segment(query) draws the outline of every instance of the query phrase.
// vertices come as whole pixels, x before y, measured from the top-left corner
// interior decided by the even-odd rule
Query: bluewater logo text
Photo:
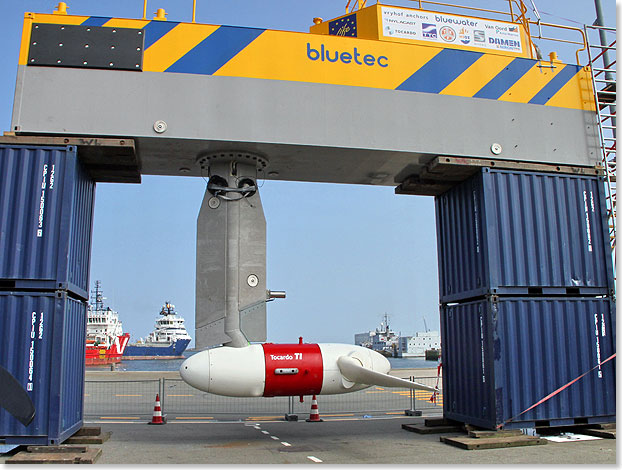
[[[322,43],[319,50],[311,47],[310,43],[307,43],[307,56],[309,60],[315,61],[319,60],[323,62],[326,61],[334,63],[340,61],[345,64],[353,63],[353,64],[370,66],[371,67],[377,65],[384,68],[389,66],[389,59],[385,56],[379,56],[377,57],[371,54],[360,53],[357,47],[354,47],[352,52],[333,50],[327,48]]]

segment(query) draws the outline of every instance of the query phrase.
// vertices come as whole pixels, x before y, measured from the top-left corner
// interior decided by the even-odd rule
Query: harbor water
[[[198,351],[189,351],[187,350],[183,353],[184,359],[163,359],[141,360],[123,360],[114,366],[116,371],[178,371],[185,358],[190,357]],[[436,368],[439,362],[435,360],[426,360],[422,357],[412,357],[410,358],[388,358],[391,365],[392,369],[432,368]],[[104,370],[110,370],[111,366],[107,365],[88,366],[87,370],[91,371]]]

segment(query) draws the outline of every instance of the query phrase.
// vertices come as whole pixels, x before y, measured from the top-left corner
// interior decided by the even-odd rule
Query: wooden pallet
[[[592,425],[588,428],[580,430],[580,433],[587,435],[604,438],[611,439],[616,439],[616,423],[607,423],[605,424],[598,424]]]
[[[542,445],[546,445],[547,441],[541,438],[523,435],[520,431],[516,434],[509,431],[502,431],[498,432],[492,431],[478,431],[475,435],[472,430],[467,437],[449,437],[441,436],[439,441],[466,450],[491,449],[511,447]]]
[[[423,424],[419,423],[411,424],[402,424],[402,429],[420,434],[437,434],[446,433],[465,432],[464,424],[443,418],[429,418],[424,420]]]
[[[102,450],[99,448],[90,448],[86,446],[58,445],[60,446],[28,446],[25,451],[21,451],[6,461],[7,464],[93,464],[100,457]]]
[[[102,444],[107,441],[110,437],[112,433],[110,432],[102,432],[100,427],[94,427],[83,427],[72,436],[65,441],[65,444]]]

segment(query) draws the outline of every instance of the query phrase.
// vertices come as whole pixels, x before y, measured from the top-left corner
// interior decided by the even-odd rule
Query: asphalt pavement
[[[422,422],[422,418],[384,416],[368,418],[325,417],[320,423],[273,421],[212,422],[206,423],[175,422],[160,426],[151,426],[144,423],[101,425],[103,430],[112,431],[111,439],[101,446],[103,453],[98,463],[105,464],[345,464],[423,464],[427,465],[450,464],[616,464],[616,441],[609,439],[556,443],[538,446],[480,450],[462,450],[440,442],[438,435],[419,435],[402,429],[401,424]]]

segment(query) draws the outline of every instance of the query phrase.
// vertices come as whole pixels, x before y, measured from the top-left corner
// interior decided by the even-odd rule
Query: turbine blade
[[[415,382],[410,381],[371,370],[362,366],[357,360],[347,356],[342,356],[338,358],[337,363],[341,373],[349,381],[361,384],[385,386],[390,387],[399,387],[424,390],[431,391],[435,391],[434,387],[429,386]]]
[[[0,366],[0,407],[5,409],[25,426],[28,426],[34,418],[35,414],[35,407],[30,397],[26,391],[13,375],[4,367]]]

